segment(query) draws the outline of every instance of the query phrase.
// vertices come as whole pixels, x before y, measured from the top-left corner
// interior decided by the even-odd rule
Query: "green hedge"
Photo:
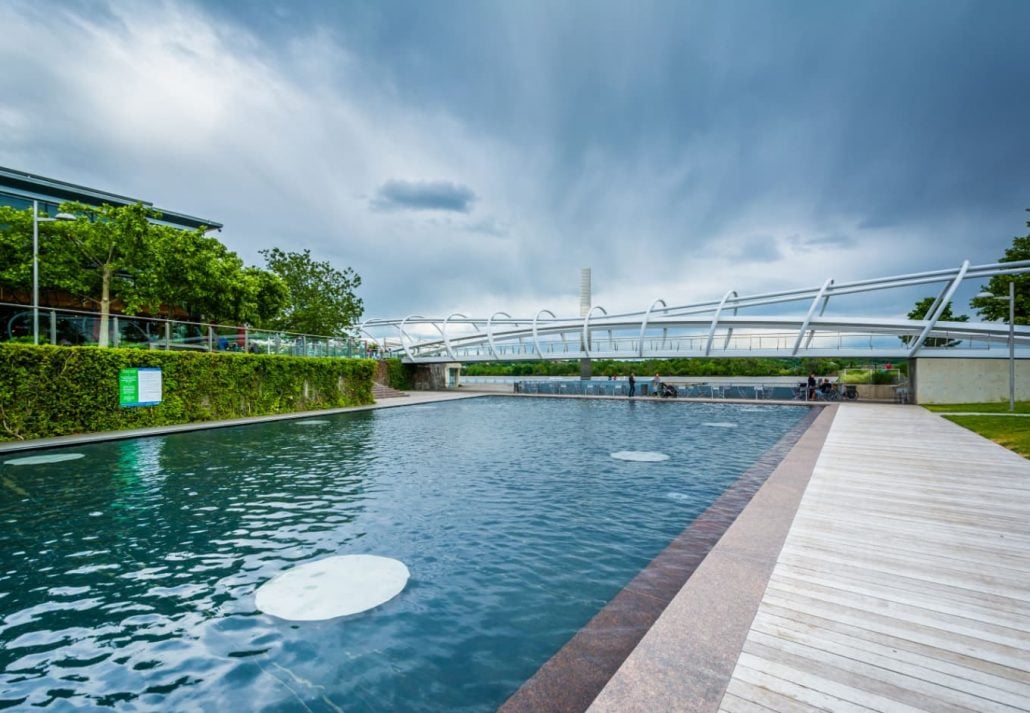
[[[371,360],[298,357],[225,353],[146,351],[113,348],[36,346],[0,343],[0,440],[28,439],[275,414],[368,404],[372,403],[372,379],[375,363]],[[121,368],[154,367],[162,368],[163,402],[157,406],[126,408],[119,407],[118,375]]]
[[[413,377],[415,366],[402,363],[399,358],[391,358],[385,360],[388,379],[387,385],[395,389],[402,390],[412,390],[414,387],[414,379]]]

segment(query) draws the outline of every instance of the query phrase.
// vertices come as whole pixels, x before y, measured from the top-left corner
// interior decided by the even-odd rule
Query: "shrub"
[[[415,369],[413,365],[406,365],[398,358],[385,359],[388,385],[394,389],[403,390],[412,390],[414,386],[413,374]]]
[[[893,384],[896,380],[894,371],[878,371],[880,370],[872,372],[871,379],[871,384]]]
[[[110,348],[36,346],[0,343],[0,440],[27,439],[276,414],[372,403],[371,380],[375,362],[368,360],[295,357],[228,353],[146,351]],[[118,379],[121,368],[157,367],[162,369],[163,402],[155,406],[124,408],[119,405]]]

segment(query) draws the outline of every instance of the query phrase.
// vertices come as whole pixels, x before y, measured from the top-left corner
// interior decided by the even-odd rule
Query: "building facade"
[[[38,201],[41,212],[53,216],[62,202],[73,201],[93,206],[109,205],[122,206],[140,203],[160,213],[153,222],[183,229],[194,229],[202,227],[212,230],[219,230],[224,226],[216,221],[155,207],[151,202],[32,174],[0,166],[0,204],[20,209],[31,208],[34,199]]]

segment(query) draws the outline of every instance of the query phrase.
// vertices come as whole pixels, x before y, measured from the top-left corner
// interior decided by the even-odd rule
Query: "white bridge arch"
[[[382,352],[412,364],[522,360],[635,359],[689,357],[858,357],[900,359],[919,357],[1007,358],[1010,333],[1007,322],[943,321],[939,318],[963,281],[984,281],[998,275],[1016,275],[1030,273],[1030,261],[970,265],[967,260],[961,267],[842,283],[827,279],[821,286],[753,295],[740,295],[732,289],[718,300],[670,307],[664,298],[654,300],[645,311],[610,314],[601,306],[592,307],[585,317],[563,318],[548,309],[541,309],[533,317],[514,317],[502,311],[487,317],[470,317],[457,312],[440,319],[413,315],[398,319],[368,319],[359,326],[361,333],[379,344]],[[926,286],[936,286],[937,295],[924,320],[902,317],[827,315],[832,299]],[[1015,326],[1012,337],[1017,350],[1023,351],[1030,346],[1030,327]],[[794,304],[795,314],[784,314],[782,306]]]

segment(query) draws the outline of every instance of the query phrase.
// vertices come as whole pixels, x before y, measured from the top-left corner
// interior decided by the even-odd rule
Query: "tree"
[[[207,236],[203,228],[187,231],[165,226],[153,225],[151,232],[152,263],[139,279],[151,283],[148,292],[157,300],[149,306],[153,310],[166,310],[170,315],[176,308],[207,321],[256,324],[273,319],[286,305],[286,286],[278,276],[257,267],[245,267],[242,260],[215,238]]]
[[[157,212],[139,203],[125,206],[89,206],[79,203],[64,203],[60,210],[78,216],[70,223],[54,224],[53,237],[47,250],[47,264],[50,270],[50,284],[95,301],[98,294],[101,317],[98,346],[108,347],[110,306],[113,296],[122,299],[126,313],[132,314],[154,298],[147,290],[153,286],[146,281],[137,281],[135,276],[144,273],[152,256],[150,235],[151,226],[150,219],[160,216]]]
[[[361,285],[361,278],[350,268],[340,271],[327,262],[312,260],[309,249],[302,252],[285,252],[278,248],[259,251],[266,261],[268,270],[278,276],[285,284],[289,295],[288,302],[280,317],[273,320],[274,326],[282,330],[321,335],[343,335],[357,322],[363,311],[363,301],[354,295],[354,290]]]
[[[288,290],[282,278],[259,267],[245,267],[241,259],[203,229],[184,230],[151,222],[160,214],[142,205],[94,207],[76,203],[65,203],[59,209],[79,216],[71,223],[46,222],[40,225],[40,284],[58,290],[99,305],[102,316],[99,343],[103,347],[109,342],[108,323],[111,301],[119,300],[126,315],[145,311],[170,317],[182,311],[208,321],[263,324],[273,322],[287,304]],[[32,281],[32,211],[0,206],[0,286],[27,292]]]
[[[27,291],[31,285],[32,265],[32,220],[31,209],[21,210],[8,206],[0,206],[0,287]],[[47,223],[40,226],[41,238],[45,235],[43,227],[50,228],[52,224]]]
[[[1015,282],[1015,304],[1014,308],[1016,324],[1030,325],[1030,275],[999,275],[994,277],[981,289],[998,297],[1007,297],[1009,293],[1009,283]],[[969,303],[985,320],[1000,320],[1008,322],[1009,314],[1008,301],[989,298],[975,298]],[[1010,262],[1030,260],[1030,234],[1014,237],[1012,246],[1006,250],[999,262]],[[1026,226],[1030,229],[1030,220]]]
[[[244,288],[241,294],[241,303],[238,310],[240,320],[262,328],[270,326],[286,308],[289,302],[289,290],[284,280],[276,274],[258,267],[246,267],[244,271]]]
[[[907,315],[909,319],[916,320],[924,319],[935,301],[935,297],[925,297],[917,302],[914,307]],[[960,344],[962,340],[957,340],[935,337],[928,337],[922,345],[926,347],[954,347]],[[954,315],[952,311],[952,304],[948,301],[940,315],[939,321],[950,321],[965,322],[969,320],[968,315]],[[899,337],[903,343],[908,344],[916,338],[907,335]]]

